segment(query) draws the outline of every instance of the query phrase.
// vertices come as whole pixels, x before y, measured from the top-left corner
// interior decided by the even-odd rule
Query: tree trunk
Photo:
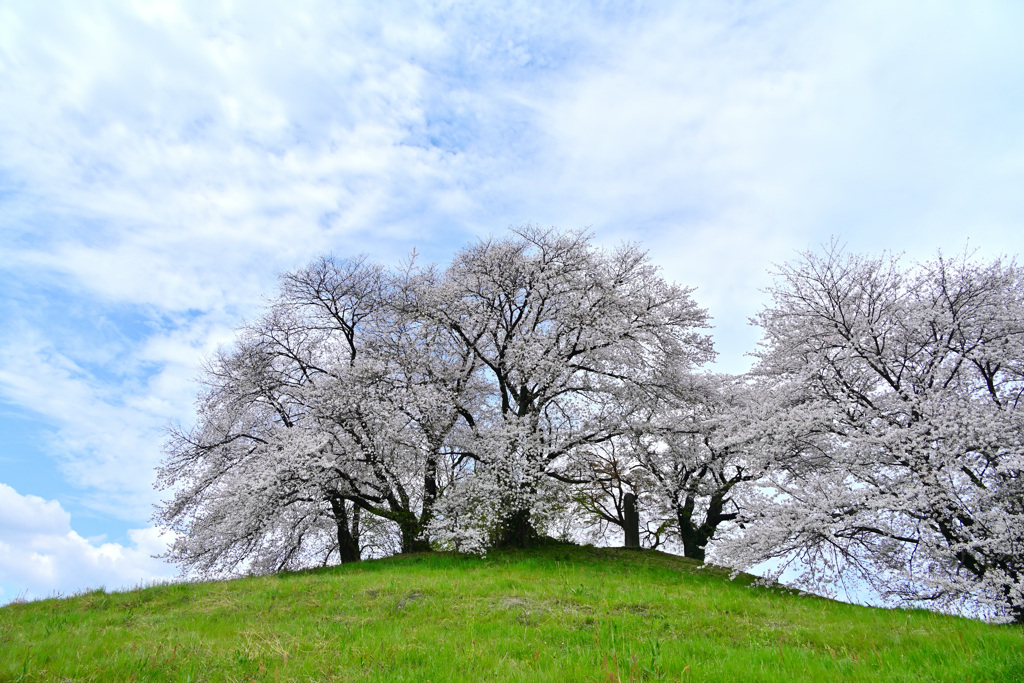
[[[680,537],[683,543],[684,551],[684,557],[704,562],[705,558],[705,547],[709,539],[702,529],[694,524],[692,518],[695,500],[689,496],[684,505],[676,509]]]
[[[627,492],[623,498],[623,511],[624,523],[623,527],[625,536],[624,547],[640,549],[639,518],[636,495],[631,492]]]
[[[353,505],[350,528],[355,548],[361,552],[360,539],[361,508],[357,505]]]
[[[503,520],[499,527],[496,547],[505,547],[524,548],[534,544],[539,536],[536,530],[531,523],[529,510],[516,510]]]
[[[427,457],[425,465],[423,507],[420,519],[420,526],[424,529],[431,520],[433,516],[433,509],[436,501],[438,489],[437,484],[437,459],[431,454]],[[433,449],[432,453],[440,449]]]
[[[419,519],[410,513],[398,521],[401,533],[401,553],[406,553],[427,552],[431,549],[429,540],[423,537],[423,527]]]
[[[360,551],[358,541],[359,510],[355,509],[352,519],[352,527],[350,531],[348,511],[345,506],[345,499],[333,495],[330,500],[336,524],[339,556],[342,564],[360,561]]]
[[[710,499],[704,522],[699,526],[695,525],[692,518],[695,506],[694,496],[687,496],[684,506],[676,508],[680,536],[683,542],[685,557],[705,562],[705,548],[709,541],[714,538],[718,526],[724,522],[736,519],[738,513],[724,513],[723,508],[728,501],[727,496],[729,490],[735,482],[730,482],[729,486],[716,492]]]
[[[685,524],[680,520],[680,535],[683,542],[684,552],[684,557],[697,560],[703,562],[705,561],[705,548],[707,541],[700,532],[689,523]]]

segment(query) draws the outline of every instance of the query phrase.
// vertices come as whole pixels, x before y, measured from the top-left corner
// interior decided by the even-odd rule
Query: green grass
[[[719,570],[701,569],[688,560],[658,553],[550,545],[531,551],[495,553],[485,558],[440,554],[404,556],[327,569],[221,582],[165,585],[121,593],[92,592],[69,597],[0,607],[0,680],[195,681],[447,681],[451,680],[572,681],[1024,681],[1024,629],[917,611],[872,609],[731,582]]]

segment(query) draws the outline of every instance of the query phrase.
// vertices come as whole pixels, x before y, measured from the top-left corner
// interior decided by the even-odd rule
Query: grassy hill
[[[0,680],[355,681],[541,680],[546,681],[1024,681],[1024,629],[914,611],[872,609],[746,585],[684,559],[659,553],[549,545],[530,551],[495,553],[485,558],[438,554],[404,556],[340,567],[232,581],[159,586],[122,593],[96,591],[72,597],[0,607]]]

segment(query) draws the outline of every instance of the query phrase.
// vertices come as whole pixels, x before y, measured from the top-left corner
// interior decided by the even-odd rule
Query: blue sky
[[[191,421],[197,365],[272,293],[276,275],[324,253],[368,255],[392,264],[413,249],[441,264],[466,241],[528,222],[591,230],[602,245],[639,239],[671,280],[697,287],[696,298],[713,314],[720,371],[743,372],[758,335],[746,322],[761,306],[770,266],[836,236],[855,251],[905,251],[908,260],[975,247],[982,256],[1021,253],[1024,236],[1024,7],[1020,2],[811,2],[419,3],[7,0],[0,5],[0,602],[103,585],[112,588],[173,575],[175,570],[150,557],[162,544],[151,523],[153,472],[167,423]]]

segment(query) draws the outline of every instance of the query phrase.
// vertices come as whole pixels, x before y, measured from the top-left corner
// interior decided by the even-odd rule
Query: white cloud
[[[1012,28],[1024,19],[1019,3],[994,2],[978,5],[859,1],[823,3],[688,3],[667,8],[616,33],[601,33],[602,57],[566,71],[559,89],[526,98],[538,112],[536,123],[544,138],[539,163],[508,180],[529,216],[549,224],[592,224],[600,234],[640,238],[675,280],[699,286],[698,299],[715,315],[720,348],[731,347],[725,368],[740,371],[757,335],[745,322],[760,307],[769,264],[792,258],[794,250],[817,246],[835,233],[855,250],[906,250],[914,259],[961,248],[968,238],[986,253],[1024,250],[1024,196],[1014,188],[1024,185],[1024,132],[1017,121],[1024,102],[1024,48]]]
[[[26,278],[60,274],[104,299],[149,304],[172,309],[208,309],[226,302],[249,306],[267,286],[274,269],[296,266],[345,235],[373,228],[387,230],[393,216],[436,204],[443,213],[466,202],[454,188],[451,166],[459,160],[434,148],[407,144],[411,129],[422,128],[426,71],[407,57],[420,50],[428,60],[442,39],[438,30],[395,11],[385,18],[357,7],[255,4],[236,14],[224,5],[193,4],[173,13],[158,3],[119,4],[96,2],[40,11],[26,4],[14,15],[22,30],[0,35],[0,62],[9,67],[0,119],[0,170],[19,180],[22,188],[9,198],[17,218],[6,227],[13,237],[7,266]]]
[[[72,529],[69,516],[57,501],[48,501],[33,495],[23,496],[7,485],[0,483],[0,605],[22,596],[29,599],[47,597],[56,592],[67,594],[103,587],[109,590],[131,587],[154,581],[173,579],[176,573],[172,566],[151,556],[165,551],[168,537],[162,537],[157,528],[135,529],[128,532],[132,545],[126,546],[115,543],[96,543],[82,537]]]

